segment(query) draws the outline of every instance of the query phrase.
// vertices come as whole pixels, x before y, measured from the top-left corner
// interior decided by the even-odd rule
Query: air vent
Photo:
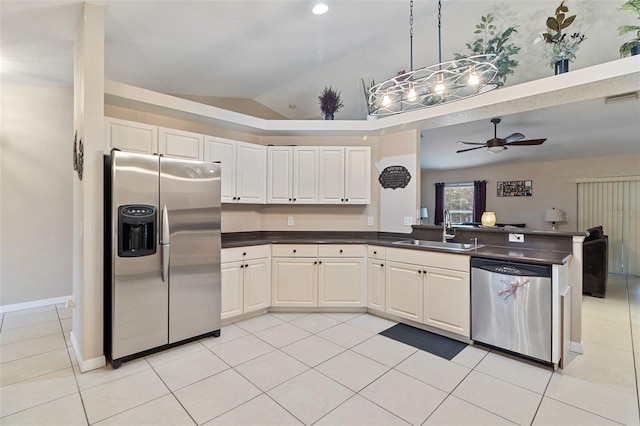
[[[640,99],[639,98],[639,91],[635,91],[631,92],[615,95],[605,97],[605,104],[608,104],[621,102]]]

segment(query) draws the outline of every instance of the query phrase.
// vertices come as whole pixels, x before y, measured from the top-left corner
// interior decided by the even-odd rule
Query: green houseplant
[[[636,37],[628,41],[621,45],[619,51],[621,57],[624,57],[640,53],[640,26],[636,25],[626,25],[618,27],[618,32],[620,36],[632,32],[636,32]],[[625,10],[638,15],[638,19],[640,19],[640,0],[629,0],[618,8],[621,10]]]
[[[494,22],[494,15],[490,13],[481,17],[481,22],[477,24],[474,34],[480,35],[471,43],[466,43],[466,47],[471,53],[471,55],[465,55],[457,53],[453,54],[455,59],[461,59],[468,56],[484,54],[496,54],[498,58],[495,64],[498,69],[497,75],[498,83],[501,87],[505,83],[507,76],[514,73],[514,69],[518,66],[519,62],[511,57],[518,54],[521,48],[513,43],[508,43],[510,37],[513,33],[517,33],[515,27],[509,27],[503,31],[499,31]]]
[[[326,85],[319,97],[318,96],[321,111],[325,118],[325,120],[333,120],[335,113],[341,109],[344,105],[342,104],[340,95],[341,95],[340,91],[334,90],[331,86],[327,88]]]
[[[556,73],[568,71],[568,66],[566,62],[572,62],[576,57],[576,53],[579,48],[581,43],[586,39],[585,35],[578,32],[569,34],[563,31],[575,21],[576,15],[566,17],[566,12],[570,11],[563,0],[556,9],[554,15],[547,18],[546,22],[547,32],[543,33],[536,41],[545,41],[544,57],[551,68],[556,67]],[[564,62],[563,66],[566,66],[566,70],[559,70],[560,63]]]
[[[361,79],[362,83],[363,91],[367,108],[367,113],[368,115],[372,115],[375,111],[375,105],[373,105],[370,101],[370,91],[375,85],[375,80],[371,80],[370,84],[367,85],[364,80],[365,79]]]

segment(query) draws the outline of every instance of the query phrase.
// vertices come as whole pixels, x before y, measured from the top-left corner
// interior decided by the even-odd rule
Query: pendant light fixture
[[[413,0],[411,0],[409,21],[410,27],[410,71],[396,76],[376,85],[369,89],[369,104],[375,107],[371,115],[384,116],[420,109],[462,99],[492,90],[498,87],[497,78],[498,69],[495,64],[499,57],[495,54],[481,54],[444,62],[442,60],[441,27],[441,0],[438,0],[438,64],[414,70],[413,65]]]

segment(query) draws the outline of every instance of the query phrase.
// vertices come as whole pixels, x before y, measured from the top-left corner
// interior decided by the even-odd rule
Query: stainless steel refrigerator
[[[220,164],[177,159],[114,150],[105,159],[105,354],[114,368],[118,368],[122,362],[208,335],[219,336],[221,307],[220,290],[220,251],[221,247],[220,224]]]

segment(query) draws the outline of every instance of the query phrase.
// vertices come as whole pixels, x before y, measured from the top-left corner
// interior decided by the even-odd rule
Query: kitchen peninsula
[[[550,266],[552,273],[552,307],[553,365],[558,366],[569,347],[569,332],[580,325],[580,314],[571,317],[569,288],[580,283],[571,283],[572,269],[581,263],[581,243],[585,233],[499,228],[456,228],[454,242],[473,242],[470,248],[464,250],[426,247],[415,244],[403,244],[415,240],[442,241],[442,227],[430,225],[413,225],[411,234],[384,232],[352,232],[270,231],[225,233],[223,237],[222,289],[223,321],[229,322],[268,311],[310,312],[315,311],[365,311],[470,343],[470,260],[474,258],[498,260]],[[246,275],[254,257],[262,258],[263,272],[260,283],[236,280],[241,267]],[[255,299],[259,293],[263,299],[259,304]],[[258,257],[251,254],[256,250],[262,252]],[[264,276],[271,279],[271,283],[264,283]],[[509,242],[510,237],[522,242]]]

